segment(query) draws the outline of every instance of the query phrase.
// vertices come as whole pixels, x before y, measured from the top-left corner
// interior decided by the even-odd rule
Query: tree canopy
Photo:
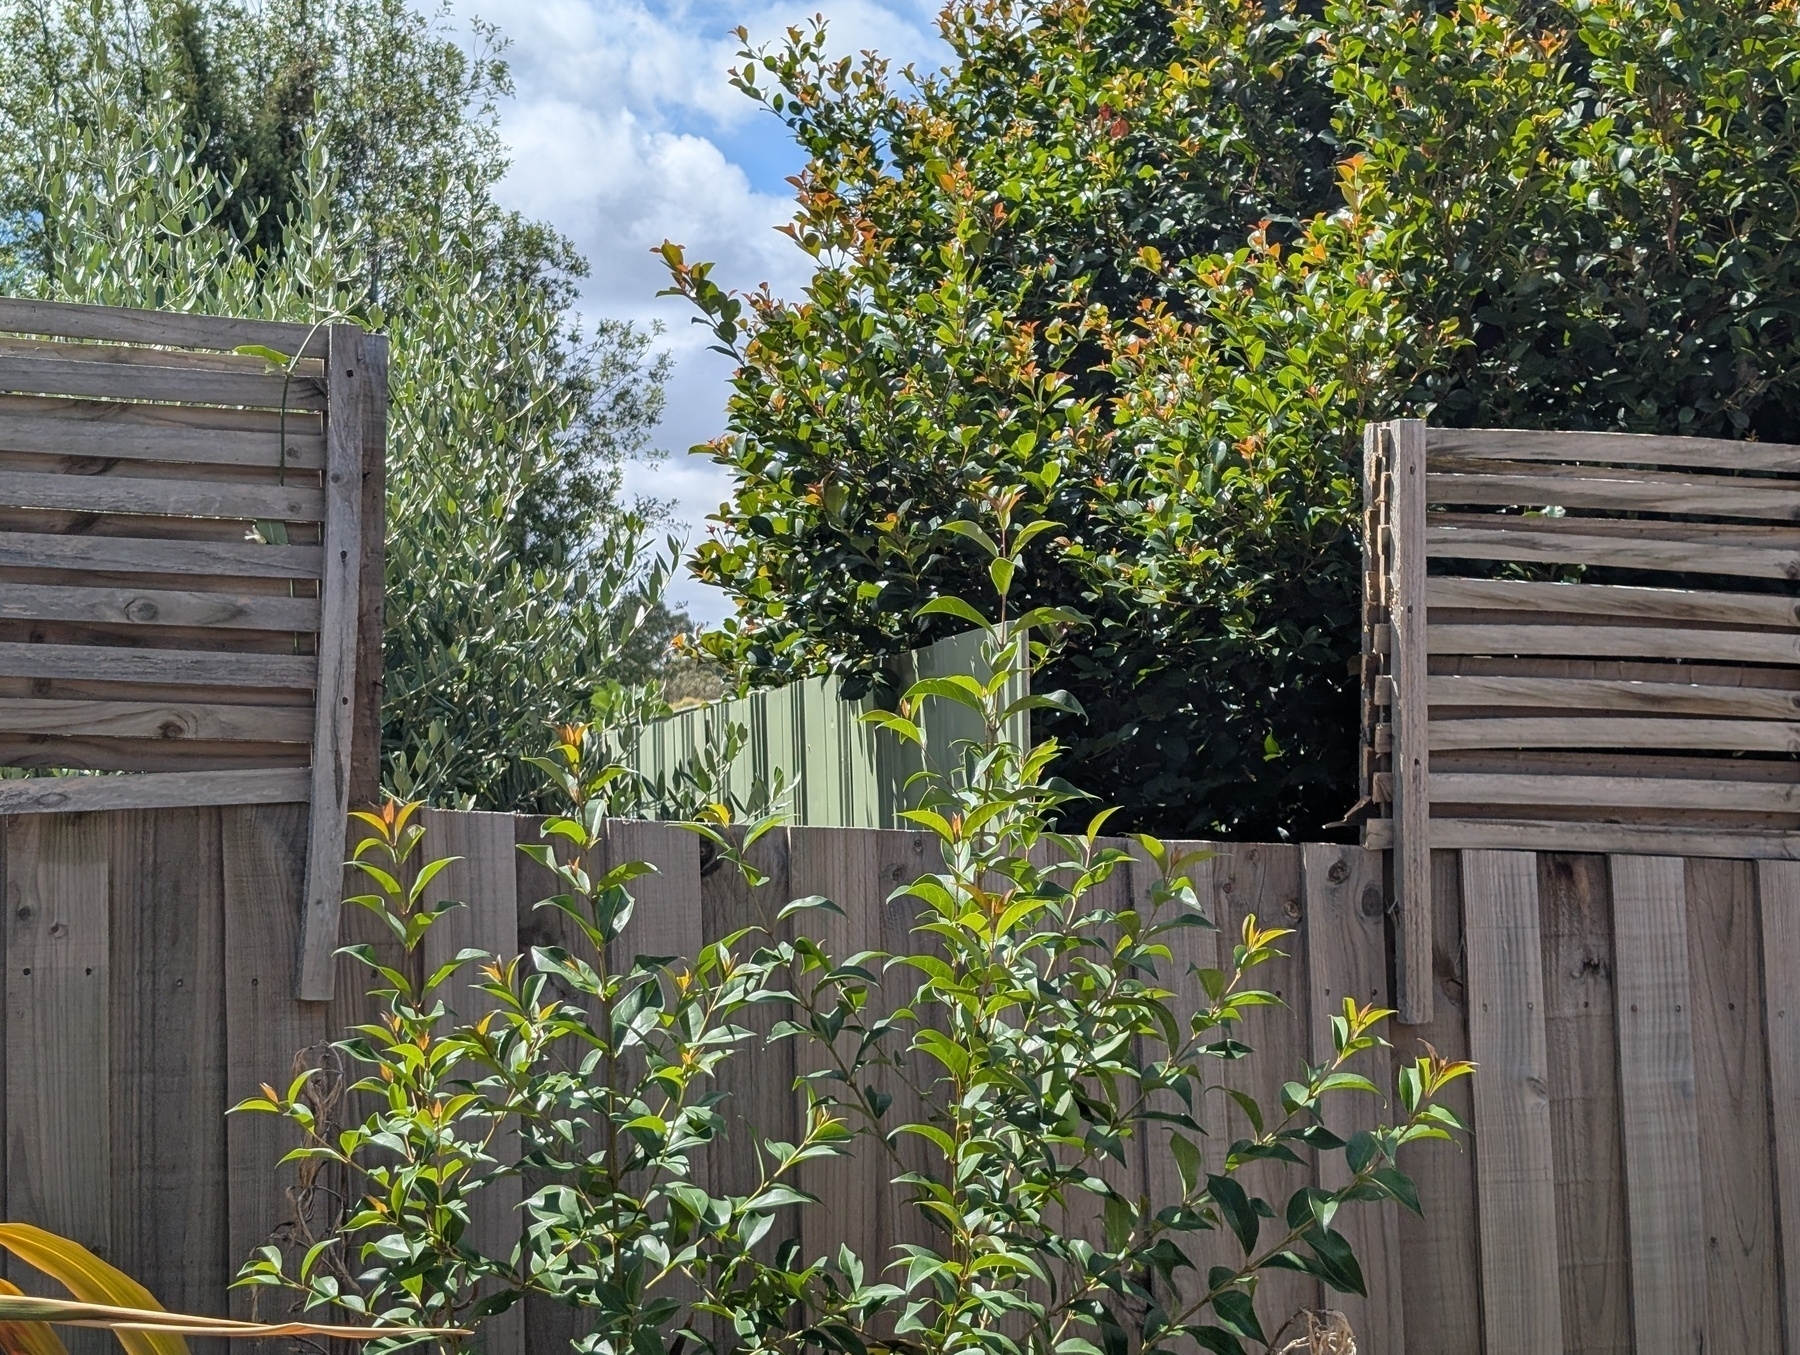
[[[1072,606],[1089,618],[1038,683],[1071,691],[1085,712],[1047,721],[1071,748],[1059,770],[1146,829],[1170,835],[1315,835],[1354,799],[1353,661],[1358,643],[1358,455],[1365,421],[1408,414],[1462,426],[1564,427],[1800,440],[1796,7],[1710,0],[1509,0],[1421,5],[1390,0],[989,0],[946,7],[941,22],[953,59],[936,73],[895,72],[877,56],[832,57],[817,26],[745,53],[736,83],[780,118],[807,155],[790,232],[819,265],[802,297],[730,293],[670,245],[672,276],[738,362],[728,431],[712,448],[735,482],[694,570],[735,597],[738,614],[706,643],[752,684],[828,668],[879,686],[885,659],[953,624],[914,616],[930,596],[972,593],[982,560],[944,526],[1013,488],[1060,527],[1033,542],[1021,603]]]

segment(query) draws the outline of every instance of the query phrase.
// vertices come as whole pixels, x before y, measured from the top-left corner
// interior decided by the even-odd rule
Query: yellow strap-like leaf
[[[145,1287],[76,1242],[26,1223],[0,1223],[0,1247],[64,1285],[78,1301],[123,1307],[161,1311],[163,1307]],[[114,1332],[127,1355],[189,1355],[188,1345],[179,1335],[136,1331]]]
[[[67,1349],[48,1324],[36,1322],[0,1322],[0,1355],[68,1355]],[[22,1291],[6,1280],[0,1278],[0,1295],[21,1295]]]

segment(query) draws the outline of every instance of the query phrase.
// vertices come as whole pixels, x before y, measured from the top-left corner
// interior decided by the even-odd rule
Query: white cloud
[[[776,229],[793,211],[781,179],[801,162],[779,122],[729,86],[727,68],[736,62],[739,23],[760,43],[810,19],[821,0],[767,0],[739,5],[727,0],[496,0],[455,0],[458,15],[492,20],[509,40],[517,97],[502,109],[501,130],[514,159],[500,196],[509,205],[548,221],[575,241],[592,265],[581,303],[587,313],[663,323],[676,368],[659,442],[672,453],[660,466],[633,468],[628,488],[673,501],[694,539],[730,487],[722,470],[685,450],[721,432],[729,364],[704,350],[708,339],[679,300],[655,297],[667,276],[652,250],[667,238],[685,246],[691,259],[712,260],[719,284],[744,290],[766,282],[779,294],[792,295],[805,283],[807,259]],[[935,64],[940,50],[931,21],[938,0],[832,0],[828,14],[833,48],[845,52],[873,48],[896,61]],[[701,619],[716,620],[729,609],[721,594],[684,581],[675,597]]]

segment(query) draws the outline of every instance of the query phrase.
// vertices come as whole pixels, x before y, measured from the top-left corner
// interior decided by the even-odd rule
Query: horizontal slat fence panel
[[[1792,589],[1800,567],[1800,448],[1698,439],[1502,430],[1439,430],[1404,421],[1390,427],[1422,434],[1429,510],[1417,532],[1431,564],[1424,633],[1402,627],[1387,605],[1376,605],[1364,632],[1364,844],[1405,851],[1409,832],[1400,768],[1402,689],[1422,674],[1429,713],[1428,842],[1436,847],[1654,852],[1658,828],[1670,830],[1668,852],[1764,858],[1800,857],[1800,608]],[[1405,541],[1367,546],[1371,597],[1384,596]],[[1601,775],[1543,761],[1576,754],[1603,756],[1613,764]],[[1457,760],[1513,753],[1544,765],[1487,769]],[[1365,477],[1377,496],[1391,488],[1390,474]],[[1373,446],[1396,447],[1405,439],[1385,432]],[[1377,501],[1370,515],[1385,522],[1390,510]]]
[[[321,784],[334,788],[314,850],[335,880],[349,756],[345,707],[358,693],[355,658],[371,659],[360,614],[372,602],[356,582],[365,558],[380,561],[361,532],[366,479],[379,483],[383,436],[366,425],[365,408],[384,421],[386,404],[370,390],[375,373],[385,380],[385,341],[350,326],[278,323],[0,298],[0,765],[39,774],[0,782],[0,814],[312,801]],[[333,943],[337,903],[321,909],[315,949]],[[330,738],[321,745],[320,686],[329,684]]]
[[[0,398],[0,451],[140,461],[319,471],[324,464],[324,441],[317,416],[290,414],[285,430],[278,416],[257,413],[254,428],[217,427],[213,424],[241,421],[228,411],[209,411],[211,422],[200,422],[193,411],[169,405],[129,405]]]

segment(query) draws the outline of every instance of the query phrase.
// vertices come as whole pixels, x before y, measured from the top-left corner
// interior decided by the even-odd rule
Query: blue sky
[[[773,229],[792,215],[786,179],[802,162],[778,121],[729,87],[726,72],[739,46],[730,31],[742,23],[756,41],[770,40],[824,8],[835,48],[848,52],[873,47],[900,64],[936,66],[946,53],[935,31],[935,0],[597,0],[452,0],[457,17],[491,20],[508,38],[517,95],[501,109],[501,130],[513,155],[513,168],[501,191],[506,204],[547,220],[574,239],[593,267],[581,302],[586,313],[665,323],[664,343],[676,360],[669,411],[657,440],[671,455],[659,466],[632,470],[630,488],[670,501],[695,539],[727,490],[722,471],[685,450],[721,431],[727,364],[705,351],[706,339],[681,303],[654,295],[666,279],[651,251],[666,237],[686,246],[690,258],[716,261],[715,281],[736,289],[768,282],[778,294],[792,294],[804,283],[804,256]],[[717,620],[727,609],[722,597],[684,579],[675,595],[699,620]]]

